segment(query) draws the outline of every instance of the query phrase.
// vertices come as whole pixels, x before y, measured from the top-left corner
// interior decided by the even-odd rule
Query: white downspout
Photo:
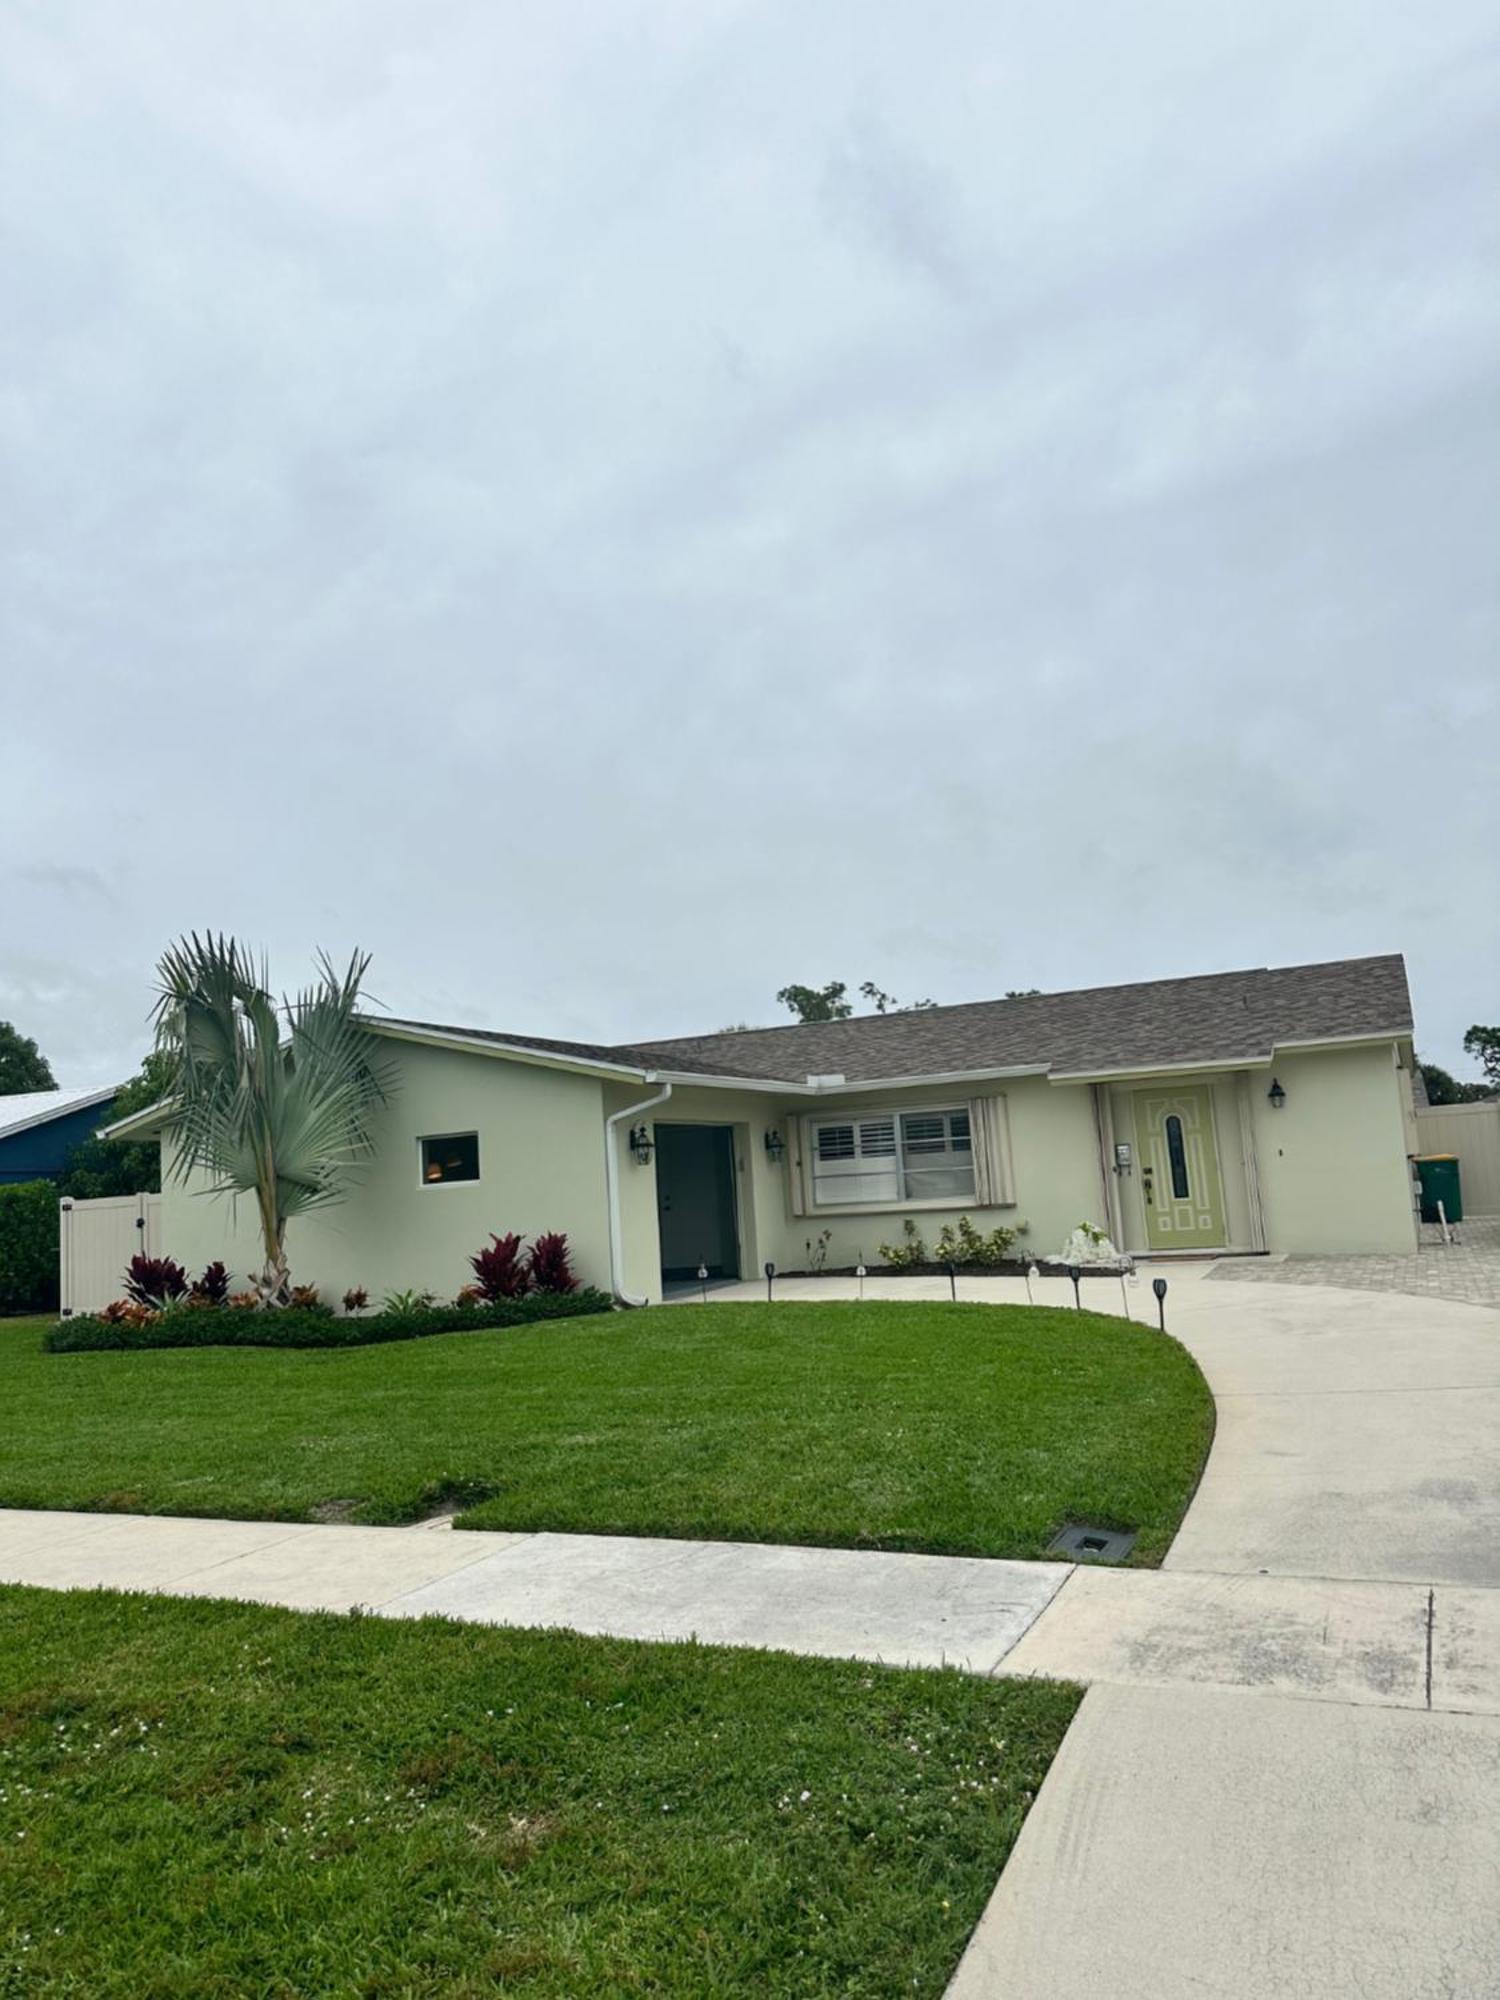
[[[611,1283],[613,1294],[619,1304],[629,1307],[645,1307],[649,1302],[647,1298],[627,1293],[623,1286],[624,1268],[620,1198],[618,1151],[615,1128],[623,1121],[636,1118],[640,1114],[666,1101],[672,1096],[673,1086],[669,1081],[656,1094],[620,1110],[606,1118],[606,1173]],[[657,1081],[654,1073],[646,1072],[641,1080],[648,1083]]]

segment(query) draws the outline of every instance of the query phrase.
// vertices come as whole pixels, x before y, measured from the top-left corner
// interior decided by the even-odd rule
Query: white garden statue
[[[1066,1242],[1053,1261],[1061,1265],[1096,1266],[1120,1266],[1125,1260],[1105,1231],[1085,1221],[1072,1231]]]

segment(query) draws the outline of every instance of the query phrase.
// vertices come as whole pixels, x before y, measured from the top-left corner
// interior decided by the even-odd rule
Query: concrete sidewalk
[[[142,1516],[0,1511],[0,1581],[60,1588],[99,1587],[242,1599],[302,1609],[345,1611],[358,1607],[386,1616],[440,1615],[480,1623],[548,1627],[640,1639],[682,1639],[918,1666],[952,1665],[976,1673],[991,1672],[1070,1576],[1069,1566],[826,1549],[623,1537],[283,1524]]]
[[[479,1623],[570,1629],[642,1640],[687,1639],[813,1655],[1125,1686],[1238,1689],[1359,1705],[1500,1713],[1500,1590],[1431,1590],[1403,1583],[1069,1567],[1065,1564],[627,1537],[379,1528],[0,1510],[0,1581],[64,1588],[99,1587],[248,1600],[306,1610],[365,1610],[391,1617],[438,1615]]]

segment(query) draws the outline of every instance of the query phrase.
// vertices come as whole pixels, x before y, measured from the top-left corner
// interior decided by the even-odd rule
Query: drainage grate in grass
[[[1072,1523],[1063,1529],[1049,1545],[1048,1553],[1104,1562],[1120,1562],[1129,1554],[1137,1538],[1138,1531],[1115,1530],[1087,1523]]]

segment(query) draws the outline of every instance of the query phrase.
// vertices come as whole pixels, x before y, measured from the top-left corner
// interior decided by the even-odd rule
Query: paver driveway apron
[[[1500,1428],[1500,1324],[1488,1309],[1364,1292],[1214,1284],[1173,1286],[1172,1329],[1198,1357],[1218,1400],[1218,1430],[1208,1470],[1164,1569],[1109,1615],[1099,1601],[1132,1579],[1076,1575],[1006,1659],[1004,1670],[1096,1676],[952,1986],[957,2000],[1495,2000],[1500,1993]]]

